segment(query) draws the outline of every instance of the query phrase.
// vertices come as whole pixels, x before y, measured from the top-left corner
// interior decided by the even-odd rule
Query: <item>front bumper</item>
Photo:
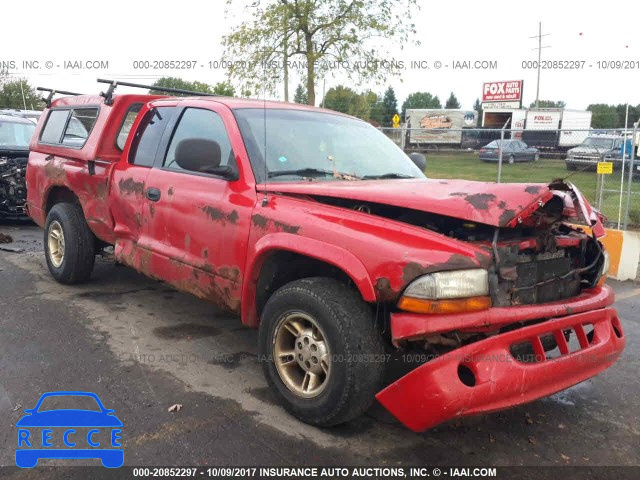
[[[447,420],[470,415],[493,412],[525,403],[550,395],[588,379],[609,367],[617,360],[625,345],[624,334],[615,308],[602,308],[553,319],[490,337],[450,352],[422,365],[390,385],[376,395],[377,400],[407,427],[416,432],[425,430]],[[518,360],[511,354],[510,346],[529,341],[536,357],[535,363],[525,363]],[[551,334],[556,338],[561,355],[553,359],[547,358],[540,337]],[[580,349],[570,352],[563,332],[571,328],[580,342]],[[590,340],[584,331],[587,325],[593,325],[593,335]]]

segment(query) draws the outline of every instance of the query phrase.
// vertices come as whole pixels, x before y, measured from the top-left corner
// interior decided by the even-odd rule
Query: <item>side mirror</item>
[[[208,173],[231,179],[237,179],[237,172],[229,166],[221,166],[221,149],[219,143],[212,140],[200,138],[188,138],[179,142],[175,154],[175,161],[182,169],[195,172]]]
[[[427,162],[427,161],[426,157],[422,154],[417,152],[414,152],[408,155],[409,157],[412,161],[423,173],[426,168]]]

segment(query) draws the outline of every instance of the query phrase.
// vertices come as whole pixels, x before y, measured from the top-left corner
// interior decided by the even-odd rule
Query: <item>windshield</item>
[[[263,109],[235,109],[235,114],[258,182],[265,182],[265,122],[266,126],[266,176],[269,181],[298,181],[302,179],[327,180],[350,180],[366,178],[423,178],[424,174],[413,163],[404,152],[383,134],[368,123],[355,119],[326,113],[284,109],[266,109],[266,118]]]
[[[610,149],[613,147],[613,139],[607,138],[587,137],[582,144],[582,146],[591,147]]]
[[[35,130],[36,125],[35,124],[0,120],[0,148],[9,149],[28,149],[29,144]]]

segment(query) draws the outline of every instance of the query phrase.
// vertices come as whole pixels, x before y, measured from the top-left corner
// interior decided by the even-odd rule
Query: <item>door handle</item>
[[[155,202],[160,200],[161,195],[161,191],[155,187],[151,187],[146,190],[146,198],[150,200]]]

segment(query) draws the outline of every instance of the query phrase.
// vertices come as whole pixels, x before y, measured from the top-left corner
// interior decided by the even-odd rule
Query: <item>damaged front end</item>
[[[608,257],[598,238],[605,234],[601,220],[574,186],[557,180],[541,191],[535,202],[510,215],[510,220],[493,225],[432,218],[427,228],[437,229],[440,222],[439,232],[481,247],[494,259],[490,268],[428,275],[416,278],[406,286],[389,318],[392,344],[405,350],[423,353],[428,360],[378,393],[375,397],[405,425],[415,431],[421,431],[453,418],[504,409],[552,394],[590,378],[614,363],[624,348],[625,338],[616,310],[610,307],[614,300],[613,291],[604,284],[608,268]],[[448,231],[440,229],[446,222]]]
[[[26,185],[25,178],[28,158],[28,152],[20,152],[16,153],[0,151],[0,218],[7,218],[11,219],[22,218],[26,218],[25,208],[26,196]]]

